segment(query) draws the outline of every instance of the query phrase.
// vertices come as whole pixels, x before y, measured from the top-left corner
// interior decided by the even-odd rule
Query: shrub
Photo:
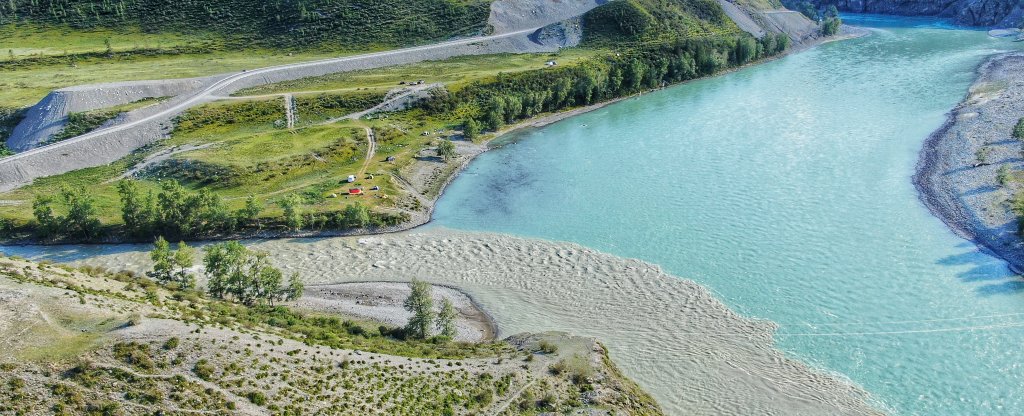
[[[554,344],[545,340],[541,340],[538,344],[538,350],[546,354],[553,354],[558,351],[558,347]]]
[[[118,343],[114,345],[113,350],[114,357],[121,360],[126,363],[144,370],[153,370],[156,366],[150,356],[150,352],[149,345],[132,341],[127,343]]]
[[[263,393],[256,391],[250,391],[245,396],[250,402],[258,406],[264,406],[267,402],[267,398]]]
[[[209,381],[211,380],[215,372],[215,368],[204,359],[197,362],[193,368],[193,373],[202,380]]]
[[[171,350],[177,347],[178,347],[180,341],[178,337],[173,337],[169,339],[163,344],[163,349],[167,350]]]

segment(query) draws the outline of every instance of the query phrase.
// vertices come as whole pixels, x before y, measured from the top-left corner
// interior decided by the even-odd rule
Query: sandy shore
[[[520,332],[561,331],[601,339],[622,371],[652,394],[669,414],[708,415],[784,414],[789,415],[879,414],[864,391],[838,376],[819,371],[787,357],[773,346],[774,323],[738,316],[695,282],[664,274],[658,267],[644,262],[608,255],[573,244],[551,242],[500,235],[433,230],[391,235],[335,238],[253,241],[251,247],[271,251],[274,262],[287,271],[297,271],[309,285],[367,281],[407,281],[414,278],[462,289],[495,319],[502,337]],[[146,269],[149,265],[145,246],[83,246],[76,247],[24,248],[43,255],[31,257],[56,261],[76,261],[113,268]],[[12,247],[9,254],[32,255]]]
[[[950,113],[947,122],[926,141],[921,153],[914,181],[924,204],[957,234],[976,243],[981,249],[1007,261],[1016,273],[1024,272],[1024,243],[1017,233],[1018,221],[1009,206],[1009,199],[1023,188],[1019,180],[1002,187],[997,180],[998,171],[1003,165],[1015,171],[1022,168],[1021,142],[1011,136],[1014,126],[1024,114],[1024,53],[1011,53],[993,57],[979,67],[977,80],[971,87],[965,100]],[[985,163],[980,163],[976,153],[983,148],[988,149]]]

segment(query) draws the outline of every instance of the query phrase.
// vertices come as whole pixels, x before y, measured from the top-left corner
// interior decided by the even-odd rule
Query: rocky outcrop
[[[759,38],[770,33],[782,33],[788,35],[794,43],[799,45],[812,43],[816,39],[820,37],[820,30],[817,24],[800,13],[785,9],[764,9],[759,7],[759,3],[745,0],[717,0],[725,13],[739,28],[755,37]]]
[[[873,13],[912,16],[933,16],[953,18],[956,24],[971,26],[992,27],[1020,27],[1024,18],[1024,3],[1019,0],[810,0],[810,2],[823,7],[834,4],[841,11],[860,13]],[[790,7],[795,7],[805,0],[789,0],[785,3]]]

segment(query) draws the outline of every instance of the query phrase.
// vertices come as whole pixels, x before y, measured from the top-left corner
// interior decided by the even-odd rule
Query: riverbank
[[[774,323],[742,317],[717,300],[710,291],[691,281],[668,275],[654,265],[601,253],[575,244],[518,238],[504,235],[433,230],[395,235],[318,239],[284,239],[250,242],[250,248],[271,252],[272,260],[288,273],[297,271],[308,285],[372,281],[403,282],[416,278],[461,289],[496,320],[501,337],[520,332],[561,331],[599,339],[608,347],[611,358],[625,374],[653,395],[668,414],[878,414],[866,392],[839,376],[822,372],[788,357],[773,346]],[[150,266],[145,245],[68,248],[30,252],[35,248],[13,249],[8,253],[37,259],[142,271]]]
[[[1000,169],[1018,170],[1021,166],[1021,142],[1011,136],[1015,125],[1024,115],[1024,53],[1011,53],[996,56],[983,63],[977,70],[978,76],[963,102],[950,112],[946,123],[928,138],[921,151],[914,182],[923,203],[958,235],[975,243],[983,250],[1005,260],[1015,273],[1024,273],[1024,243],[1018,233],[1018,221],[1010,206],[1009,200],[1022,186],[1016,179],[1001,185],[998,178]]]
[[[357,186],[377,189],[376,184],[388,192],[375,197],[393,198],[395,202],[382,209],[397,222],[386,221],[389,225],[374,225],[358,229],[309,229],[293,231],[278,223],[268,223],[258,227],[248,227],[225,234],[202,236],[203,240],[225,240],[257,238],[325,237],[385,234],[411,230],[430,222],[437,202],[449,184],[479,155],[494,147],[511,133],[530,128],[538,128],[601,108],[638,95],[629,95],[586,106],[553,113],[547,113],[505,127],[498,131],[474,140],[464,139],[460,130],[448,131],[438,135],[440,140],[450,136],[456,148],[456,157],[446,161],[435,155],[436,141],[428,140],[426,147],[419,150],[408,164],[404,161],[392,162],[393,156],[374,155],[374,138],[369,134],[370,145],[366,165],[373,161],[378,182],[373,181],[353,184]],[[844,27],[838,35],[826,38],[812,36],[797,41],[785,52],[737,67],[722,70],[714,75],[696,80],[723,75],[808,49],[818,44],[863,36],[868,31],[853,27]],[[19,225],[11,229],[3,243],[9,245],[78,243],[78,241],[61,239],[40,243],[31,227]],[[103,238],[88,243],[112,244],[149,241],[135,239],[115,228],[111,232],[105,233]],[[0,201],[12,205],[29,206],[30,195],[19,200]],[[109,190],[99,199],[117,204]],[[341,196],[343,205],[349,197],[342,192]],[[664,86],[644,93],[656,92],[669,87]],[[30,223],[31,218],[18,220]],[[671,86],[681,85],[691,81],[685,81]],[[103,183],[111,183],[117,179],[110,179]],[[423,136],[434,135],[424,131]]]

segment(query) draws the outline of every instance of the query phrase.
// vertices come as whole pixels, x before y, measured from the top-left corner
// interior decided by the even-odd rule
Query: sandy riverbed
[[[271,251],[275,263],[289,271],[297,271],[309,285],[362,281],[406,281],[414,277],[459,288],[473,297],[496,321],[501,336],[528,331],[558,330],[597,338],[607,345],[613,359],[624,372],[652,394],[670,414],[805,414],[877,414],[865,392],[837,376],[818,371],[785,356],[773,346],[774,325],[769,321],[752,320],[735,314],[697,283],[665,274],[655,265],[596,252],[575,244],[558,243],[499,235],[432,230],[391,235],[313,239],[290,239],[251,242],[254,248]],[[104,246],[79,248],[48,248],[42,257],[61,262],[92,255],[85,263],[139,270],[149,267],[144,246]]]

